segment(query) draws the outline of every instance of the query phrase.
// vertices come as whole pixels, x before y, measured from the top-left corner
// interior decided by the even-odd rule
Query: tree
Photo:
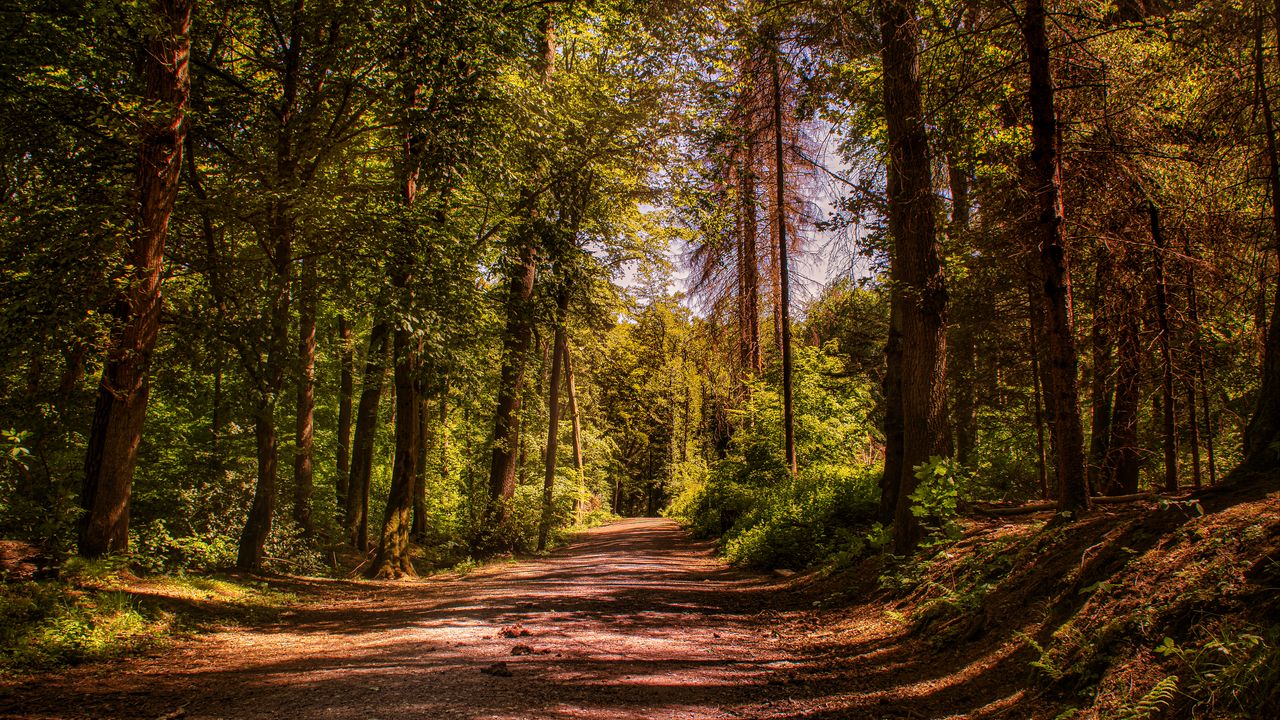
[[[133,235],[128,253],[130,276],[113,309],[115,322],[89,436],[81,503],[85,510],[79,537],[79,553],[89,557],[127,551],[131,485],[147,406],[149,364],[159,328],[161,305],[161,275],[165,241],[177,194],[186,132],[189,94],[190,23],[195,0],[156,0],[154,25],[144,46],[145,92],[139,126],[139,149],[135,188],[136,204]]]
[[[558,451],[560,407],[559,394],[563,367],[567,367],[565,360],[567,345],[564,325],[568,309],[568,288],[562,284],[557,293],[555,327],[553,338],[552,361],[549,380],[548,421],[547,441],[545,451],[545,470],[540,521],[538,531],[538,550],[545,550],[553,520],[554,507],[553,500]],[[579,456],[575,461],[579,469],[581,464]]]
[[[947,295],[937,245],[931,160],[922,107],[918,59],[920,40],[914,0],[891,0],[881,6],[880,20],[884,74],[884,102],[889,154],[888,168],[889,232],[895,245],[892,264],[893,322],[901,339],[900,379],[902,443],[898,478],[886,477],[885,483],[896,485],[894,520],[894,550],[902,555],[911,551],[921,537],[921,528],[912,508],[912,495],[917,483],[915,468],[946,450],[945,378]]]
[[[773,93],[773,117],[775,156],[774,172],[776,184],[775,205],[775,222],[777,230],[778,275],[780,279],[780,300],[783,407],[784,441],[785,457],[793,475],[797,472],[797,460],[794,433],[790,303],[790,277],[788,265],[786,182],[786,163],[784,157],[782,91],[780,74],[781,37],[776,28],[773,32],[774,48],[770,58],[770,70]]]
[[[1043,0],[1028,0],[1021,24],[1030,69],[1029,100],[1031,111],[1032,150],[1027,171],[1029,184],[1038,213],[1034,237],[1038,245],[1039,265],[1045,321],[1043,336],[1047,341],[1049,362],[1046,398],[1053,417],[1059,510],[1075,514],[1089,508],[1089,498],[1083,452],[1083,434],[1078,401],[1078,371],[1071,310],[1071,284],[1068,253],[1065,242],[1054,87],[1046,27],[1046,14]]]
[[[1256,405],[1244,433],[1245,463],[1250,469],[1263,470],[1280,466],[1280,411],[1280,275],[1273,280],[1270,322],[1266,330],[1261,372],[1261,384]],[[1270,241],[1275,254],[1280,258],[1280,149],[1277,142],[1277,130],[1267,77],[1263,38],[1263,19],[1266,15],[1259,4],[1255,25],[1255,85],[1264,123],[1265,160],[1267,171],[1267,186],[1270,202]],[[1280,2],[1272,14],[1275,37],[1280,41]],[[1280,59],[1280,42],[1275,52]]]

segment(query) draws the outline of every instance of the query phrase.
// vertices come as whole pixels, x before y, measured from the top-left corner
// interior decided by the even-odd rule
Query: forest
[[[582,557],[577,542],[661,555],[703,541],[738,579],[768,577],[798,608],[787,626],[800,655],[862,662],[842,633],[873,614],[909,661],[997,656],[1008,678],[959,697],[939,692],[888,717],[1274,717],[1280,709],[1280,235],[1280,0],[354,0],[7,0],[0,9],[0,378],[0,672],[0,714],[40,707],[25,678],[91,662],[116,662],[209,628],[219,602],[245,627],[317,603],[387,591],[390,607],[442,577],[497,579],[507,564]],[[747,717],[873,717],[863,705],[835,704],[833,670],[817,661],[765,687],[808,688],[809,711],[736,707]],[[87,690],[71,681],[42,691],[49,703]],[[65,717],[133,717],[91,703]],[[520,715],[457,714],[462,717],[560,717],[549,706]],[[164,594],[209,595],[203,606]]]

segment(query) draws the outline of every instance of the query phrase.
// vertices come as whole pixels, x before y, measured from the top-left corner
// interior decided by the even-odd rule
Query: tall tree
[[[782,383],[783,399],[783,423],[785,460],[793,475],[797,473],[797,461],[794,432],[794,424],[790,300],[790,275],[788,265],[786,181],[786,164],[784,155],[782,89],[780,58],[782,52],[780,31],[776,26],[772,32],[772,52],[770,58],[770,70],[773,94],[773,116],[775,161],[774,170],[776,187],[774,220],[777,230],[778,275],[780,288],[779,297],[779,313],[781,325]]]
[[[545,470],[542,499],[541,515],[538,531],[538,550],[545,550],[554,518],[554,485],[558,455],[559,432],[561,371],[564,364],[564,356],[567,345],[565,335],[569,296],[566,282],[562,277],[561,286],[557,292],[555,324],[549,385],[547,441],[545,451]]]
[[[1254,411],[1246,427],[1244,437],[1245,465],[1258,471],[1280,466],[1280,274],[1273,279],[1273,299],[1264,348],[1260,386]],[[1270,202],[1270,240],[1273,252],[1280,258],[1280,145],[1277,141],[1277,129],[1267,76],[1263,37],[1265,12],[1260,8],[1256,15],[1255,52],[1255,88],[1262,110],[1268,195]],[[1280,41],[1280,0],[1276,0],[1270,13],[1275,37]],[[1280,65],[1280,45],[1278,45],[1276,62]]]
[[[129,510],[132,482],[149,394],[149,365],[159,328],[161,305],[161,276],[166,236],[178,189],[187,124],[189,93],[190,26],[194,0],[154,0],[154,22],[143,49],[144,94],[139,121],[139,144],[132,237],[127,252],[130,269],[128,280],[113,307],[114,326],[96,402],[86,455],[81,503],[84,509],[79,536],[79,552],[87,557],[128,551]]]
[[[346,505],[344,509],[344,526],[349,544],[361,552],[369,549],[368,535],[369,494],[372,475],[379,414],[386,374],[388,353],[391,349],[391,330],[388,321],[379,320],[371,327],[359,401],[357,406],[353,439],[350,475],[347,485]]]
[[[934,455],[945,455],[947,444],[945,405],[946,312],[947,296],[936,237],[936,198],[933,191],[932,163],[923,113],[919,64],[920,40],[916,0],[886,0],[880,8],[881,51],[884,74],[884,97],[888,147],[888,224],[894,247],[891,270],[894,313],[901,335],[901,363],[899,367],[901,388],[902,453],[894,515],[894,549],[902,555],[913,550],[921,535],[920,523],[912,510],[911,496],[917,485],[915,469]]]
[[[573,452],[577,490],[577,498],[575,502],[575,512],[577,521],[581,522],[584,516],[585,488],[585,480],[582,447],[581,428],[575,380],[568,337],[566,332],[562,339],[561,353],[564,364],[564,373],[568,406],[571,418]]]
[[[294,496],[293,517],[305,537],[311,537],[315,531],[312,515],[312,497],[314,493],[314,420],[315,396],[316,332],[318,281],[314,258],[303,259],[298,286],[299,308],[298,360],[295,417]]]
[[[335,488],[336,506],[340,515],[345,510],[350,471],[352,410],[354,390],[354,342],[351,328],[343,314],[338,316],[338,336],[340,363],[340,369],[337,428],[337,446]]]
[[[1148,199],[1148,211],[1153,245],[1155,280],[1155,302],[1162,374],[1162,419],[1164,459],[1165,463],[1164,484],[1166,491],[1177,492],[1179,484],[1178,455],[1174,385],[1174,371],[1165,270],[1165,246],[1161,212],[1153,200]]]
[[[534,328],[533,293],[537,272],[538,221],[534,195],[526,189],[520,203],[520,209],[527,213],[515,235],[507,264],[508,287],[502,357],[489,477],[489,490],[493,522],[500,533],[507,530],[511,501],[514,496],[520,444],[520,393]],[[555,23],[550,11],[546,11],[540,26],[539,67],[543,84],[549,84],[555,71],[556,45]]]
[[[1034,235],[1037,244],[1045,321],[1044,336],[1047,341],[1049,359],[1045,397],[1056,429],[1054,446],[1060,511],[1074,513],[1089,509],[1089,497],[1083,450],[1083,433],[1078,401],[1078,365],[1071,310],[1071,282],[1064,227],[1054,83],[1046,27],[1046,13],[1043,0],[1028,0],[1021,24],[1029,65],[1032,150],[1027,170],[1029,183],[1038,214]]]
[[[291,315],[290,292],[297,229],[296,206],[300,179],[298,149],[296,145],[304,34],[304,0],[295,0],[290,9],[288,32],[280,51],[280,93],[274,130],[273,167],[267,182],[271,192],[263,241],[271,268],[267,317],[266,353],[260,356],[253,352],[242,352],[242,359],[255,372],[256,388],[254,422],[258,461],[258,474],[252,502],[238,547],[237,569],[255,571],[260,568],[266,543],[271,531],[277,495],[278,441],[275,413],[285,373]]]

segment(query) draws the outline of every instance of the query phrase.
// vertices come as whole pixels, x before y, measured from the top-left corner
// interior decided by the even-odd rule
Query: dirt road
[[[155,657],[81,668],[41,680],[38,687],[19,688],[0,702],[0,718],[310,718],[314,719],[473,718],[722,718],[795,716],[785,675],[796,665],[774,633],[783,617],[773,605],[775,587],[767,580],[733,571],[714,559],[707,544],[694,542],[671,521],[636,518],[593,530],[562,551],[544,559],[491,566],[461,579],[348,585],[355,597],[304,607],[274,625],[233,630],[199,638]]]

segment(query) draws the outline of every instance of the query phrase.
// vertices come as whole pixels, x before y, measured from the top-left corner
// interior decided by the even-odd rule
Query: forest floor
[[[949,656],[923,651],[883,603],[873,602],[840,609],[838,623],[819,609],[813,591],[793,591],[792,581],[733,570],[714,558],[710,543],[696,542],[669,520],[633,519],[588,531],[567,547],[547,557],[489,565],[468,575],[383,583],[290,579],[271,584],[305,600],[275,621],[196,636],[147,655],[6,681],[0,688],[0,718],[384,718],[898,718],[1030,716],[1019,689],[1026,681],[1026,659],[1001,646]]]

